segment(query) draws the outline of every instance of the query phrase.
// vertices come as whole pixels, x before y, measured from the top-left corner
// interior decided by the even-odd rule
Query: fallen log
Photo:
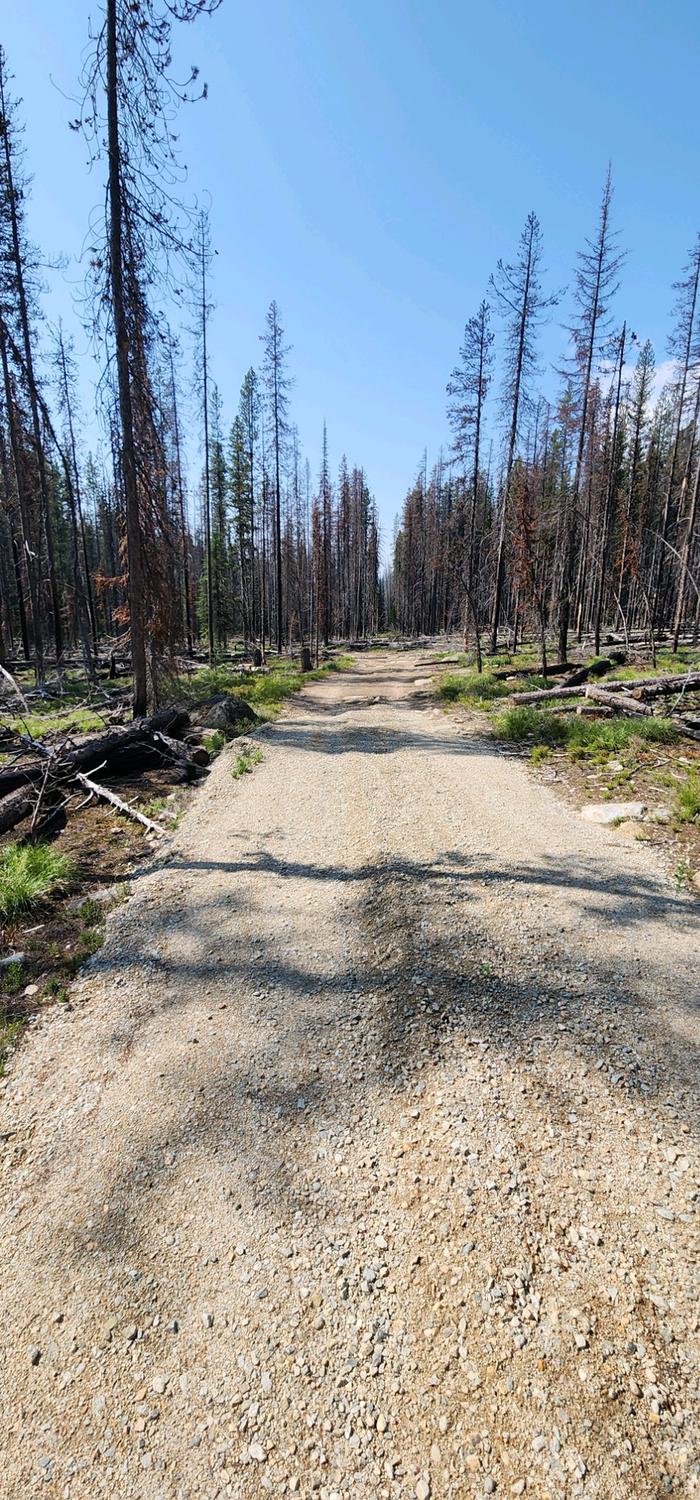
[[[595,703],[591,700],[587,700],[575,706],[575,715],[583,717],[608,718],[612,717],[612,711],[607,707],[601,703]],[[569,712],[574,706],[566,705]]]
[[[0,834],[4,833],[33,813],[36,803],[36,798],[33,787],[25,787],[14,792],[0,800]]]
[[[48,764],[50,783],[57,784],[80,780],[80,775],[117,759],[121,751],[137,751],[141,742],[145,753],[165,753],[171,758],[170,744],[176,747],[178,761],[194,773],[195,759],[180,741],[170,741],[166,731],[183,727],[189,723],[189,713],[181,708],[163,710],[151,716],[78,741],[67,741],[53,747],[24,735],[17,737],[41,758],[24,765],[18,764],[0,773],[0,789],[5,789],[14,782],[15,789],[0,800],[0,835],[37,810],[38,784],[45,779]],[[157,734],[164,736],[159,750],[154,741]]]
[[[100,734],[65,741],[53,746],[24,735],[17,736],[21,743],[38,755],[40,759],[7,767],[0,771],[0,791],[7,791],[40,780],[44,773],[46,758],[54,759],[56,776],[65,780],[73,770],[78,770],[116,759],[123,752],[137,750],[142,743],[144,751],[152,750],[155,735],[184,727],[189,724],[189,714],[182,708],[161,710],[149,718],[136,720],[126,725],[114,726]]]
[[[145,827],[148,831],[163,835],[166,831],[163,827],[124,801],[111,791],[79,771],[73,779],[99,799],[107,802],[117,810],[133,819]]]
[[[498,669],[491,674],[496,680],[506,680],[513,677],[542,676],[548,677],[561,675],[572,672],[573,664],[569,662],[547,664],[544,670],[539,666]]]
[[[624,653],[619,652],[603,658],[594,658],[590,662],[575,669],[562,686],[571,687],[577,686],[587,681],[590,676],[597,677],[603,676],[616,667],[623,665],[625,660]]]
[[[627,687],[633,689],[643,698],[651,698],[688,691],[692,692],[700,690],[700,671],[649,679],[640,679],[632,683],[628,683]]]
[[[656,678],[644,678],[625,680],[610,680],[606,682],[606,691],[624,691],[631,693],[639,691],[641,696],[650,698],[664,694],[672,694],[683,690],[696,691],[700,689],[700,672],[689,672]],[[513,703],[531,703],[545,700],[582,694],[584,690],[582,686],[565,685],[512,694]]]
[[[647,717],[651,715],[652,710],[627,693],[613,693],[592,685],[588,685],[585,690],[586,699],[602,705],[615,713]]]
[[[154,745],[156,749],[162,749],[167,760],[173,762],[185,772],[191,780],[199,770],[207,766],[210,761],[210,754],[203,745],[187,745],[181,740],[173,738],[161,731],[156,731],[153,736]]]

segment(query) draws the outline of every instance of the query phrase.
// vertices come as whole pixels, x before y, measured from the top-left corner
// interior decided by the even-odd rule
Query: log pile
[[[65,806],[67,791],[73,786],[78,786],[154,831],[165,831],[94,779],[97,771],[107,767],[112,771],[123,770],[125,766],[164,764],[175,765],[186,779],[193,779],[209,761],[209,755],[201,745],[191,744],[176,736],[190,727],[189,713],[181,708],[170,708],[125,725],[113,726],[95,735],[66,739],[57,744],[48,745],[19,733],[14,737],[31,756],[0,770],[0,835],[31,815],[35,825],[40,810]]]
[[[700,691],[700,671],[674,674],[651,678],[647,677],[625,681],[612,679],[606,681],[606,691],[610,694],[624,693],[645,701],[664,695],[669,695]],[[549,700],[583,695],[583,685],[573,685],[569,683],[525,692],[519,692],[512,695],[513,703],[528,704]]]

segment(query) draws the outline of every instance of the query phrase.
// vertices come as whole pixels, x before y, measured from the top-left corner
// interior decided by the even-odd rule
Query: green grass
[[[463,703],[472,706],[482,707],[498,699],[509,696],[511,689],[506,682],[497,679],[487,672],[448,672],[441,678],[438,690],[439,697],[446,703]]]
[[[78,909],[78,914],[85,926],[92,926],[101,920],[102,916],[102,910],[100,903],[91,898],[87,898]]]
[[[540,747],[566,749],[574,759],[604,757],[637,743],[673,744],[679,738],[676,726],[669,719],[655,718],[632,722],[624,719],[605,721],[566,716],[528,706],[512,706],[496,716],[494,726],[497,736],[512,743],[531,742],[536,749]]]
[[[49,736],[57,734],[86,734],[104,728],[105,716],[88,707],[67,708],[62,700],[51,700],[43,707],[35,709],[25,717],[15,717],[8,721],[9,727],[17,732],[30,735],[33,739],[42,740]]]
[[[88,927],[80,935],[78,941],[81,960],[90,956],[97,952],[104,942],[104,936],[102,931],[94,927]]]
[[[226,736],[221,730],[212,730],[205,733],[202,738],[204,747],[212,758],[218,755],[226,743]]]
[[[0,974],[0,982],[5,993],[12,996],[17,995],[24,981],[23,965],[19,962],[15,961],[4,967]]]
[[[321,680],[334,672],[350,669],[354,664],[352,656],[342,655],[305,674],[301,673],[293,662],[283,662],[275,665],[266,672],[240,671],[225,663],[209,668],[203,668],[188,676],[181,676],[170,680],[168,684],[168,698],[192,705],[205,703],[217,694],[226,693],[243,698],[254,709],[256,717],[268,719],[276,716],[285,698],[300,689],[310,681]]]
[[[48,845],[26,845],[12,844],[0,851],[0,918],[7,920],[32,907],[48,895],[66,885],[75,872],[75,862]]]
[[[231,774],[234,779],[238,779],[247,773],[251,772],[254,766],[262,762],[263,758],[262,752],[258,749],[254,749],[243,751],[237,756],[232,766]]]
[[[6,1015],[0,1013],[0,1077],[4,1076],[7,1057],[9,1052],[15,1045],[26,1023],[22,1018],[8,1019]]]
[[[700,818],[700,774],[692,773],[676,791],[674,801],[674,811],[677,821],[684,823],[694,822]]]

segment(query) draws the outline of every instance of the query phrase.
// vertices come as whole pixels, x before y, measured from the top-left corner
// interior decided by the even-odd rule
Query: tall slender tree
[[[262,336],[264,347],[263,375],[266,389],[273,485],[274,515],[273,538],[275,562],[275,593],[277,650],[281,654],[283,643],[282,545],[281,499],[282,495],[282,469],[286,455],[289,432],[288,413],[290,378],[287,372],[287,357],[290,351],[284,344],[284,331],[281,324],[277,303],[273,300],[268,309],[265,332]]]
[[[535,213],[530,212],[520,238],[516,260],[512,263],[497,262],[496,271],[490,280],[492,294],[505,322],[505,372],[502,396],[502,404],[508,427],[504,473],[500,501],[491,632],[491,651],[495,654],[501,611],[511,482],[519,437],[533,379],[537,369],[536,336],[546,310],[557,305],[559,293],[545,295],[541,287],[542,239],[540,223]]]

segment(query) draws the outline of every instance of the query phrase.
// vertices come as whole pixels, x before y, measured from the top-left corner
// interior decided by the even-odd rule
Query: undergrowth
[[[252,771],[253,767],[261,762],[263,758],[262,752],[256,748],[243,751],[237,755],[231,769],[231,774],[234,779],[238,779],[247,773]]]
[[[280,663],[263,672],[237,670],[225,663],[201,669],[188,676],[181,676],[170,680],[168,684],[168,696],[171,701],[177,701],[194,706],[204,703],[217,694],[226,693],[243,698],[252,707],[259,718],[271,718],[277,714],[284,699],[311,681],[320,680],[335,672],[349,669],[353,664],[353,658],[344,654],[306,673],[299,671],[293,663]]]
[[[0,918],[7,920],[30,908],[51,893],[65,886],[75,873],[75,862],[48,845],[27,845],[11,844],[0,851]]]
[[[700,818],[700,773],[692,773],[682,785],[677,788],[674,799],[674,811],[677,821],[684,823],[694,822]]]
[[[491,673],[487,671],[480,673],[476,671],[466,672],[446,672],[439,683],[438,694],[447,703],[462,703],[468,706],[483,707],[500,699],[508,697],[512,691],[512,684],[505,680],[498,679]],[[536,676],[523,679],[525,690],[538,688],[545,684],[545,680]]]
[[[678,739],[678,729],[668,718],[652,718],[642,721],[616,720],[612,721],[588,720],[575,716],[570,717],[529,706],[512,706],[498,714],[494,721],[495,731],[500,738],[513,743],[531,743],[534,749],[533,758],[539,762],[547,749],[561,748],[567,750],[573,759],[616,753],[636,742],[671,744]]]

